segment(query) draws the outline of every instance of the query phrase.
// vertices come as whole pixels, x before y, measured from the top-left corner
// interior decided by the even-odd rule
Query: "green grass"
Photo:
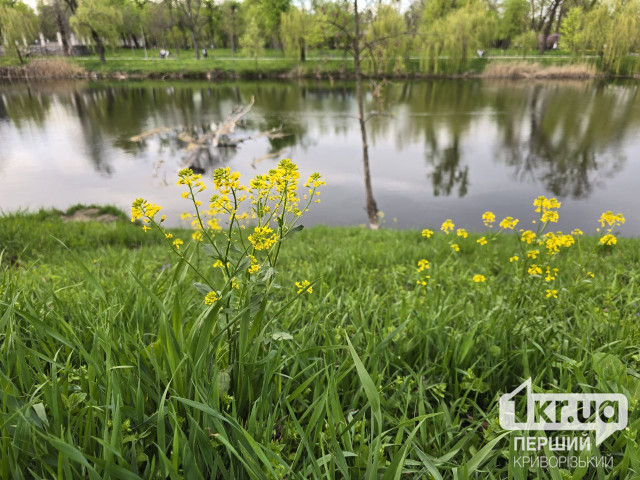
[[[253,361],[244,366],[251,392],[236,392],[228,377],[224,323],[210,324],[188,269],[171,255],[153,232],[145,234],[126,219],[110,225],[63,223],[56,211],[0,217],[0,379],[0,479],[39,478],[459,478],[636,478],[640,473],[638,399],[640,395],[640,271],[640,239],[621,239],[613,249],[596,248],[597,238],[581,237],[578,244],[556,255],[558,300],[545,299],[546,281],[515,273],[525,266],[508,262],[510,254],[521,254],[522,243],[503,235],[481,248],[475,241],[479,235],[456,239],[462,251],[454,253],[445,234],[424,239],[419,232],[320,227],[306,229],[287,242],[267,318],[278,318],[254,339]],[[498,423],[497,398],[531,376],[535,386],[550,392],[624,392],[630,397],[629,430],[612,435],[599,449],[603,455],[614,454],[614,470],[565,471],[513,468],[513,455]],[[315,282],[313,294],[302,296],[279,317],[274,313],[296,296],[294,282],[306,279]],[[418,286],[415,266],[422,257],[431,261],[429,286]],[[192,261],[206,267],[210,260],[200,252],[192,251]],[[470,277],[479,273],[487,276],[486,283],[475,284]],[[244,409],[237,404],[241,396],[252,400]]]
[[[349,75],[353,73],[353,61],[349,55],[345,57],[342,51],[308,51],[308,61],[300,62],[297,58],[285,57],[281,50],[266,50],[257,62],[240,49],[233,55],[229,49],[214,49],[209,51],[210,58],[196,60],[193,50],[183,50],[177,55],[165,60],[159,58],[157,50],[148,49],[146,58],[143,49],[133,50],[123,48],[107,52],[106,63],[102,64],[96,56],[78,57],[71,60],[89,72],[104,76],[122,74],[141,77],[228,78],[240,77],[244,78],[290,76],[288,75],[309,77]],[[540,56],[537,51],[527,52],[524,60],[522,52],[494,49],[489,51],[489,58],[473,58],[465,65],[460,66],[446,59],[439,60],[437,71],[439,76],[455,75],[463,73],[480,74],[488,63],[495,61],[535,62],[545,66],[561,66],[587,62],[600,68],[600,58],[572,56],[566,51],[550,51]],[[418,57],[412,56],[405,60],[405,70],[398,74],[407,76],[423,75]],[[628,76],[638,73],[638,62],[636,57],[628,56],[622,61],[618,74]],[[0,67],[19,65],[18,60],[14,58],[0,57]],[[365,60],[363,67],[366,71],[367,65]]]

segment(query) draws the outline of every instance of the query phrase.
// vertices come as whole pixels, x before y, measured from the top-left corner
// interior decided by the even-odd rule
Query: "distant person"
[[[208,52],[206,48],[203,48],[202,50],[202,54],[203,58],[207,59],[208,57]]]
[[[164,49],[160,49],[159,54],[160,58],[163,59],[165,58],[165,51]]]
[[[477,50],[477,53],[478,57],[483,58],[485,55],[485,51],[483,50]]]

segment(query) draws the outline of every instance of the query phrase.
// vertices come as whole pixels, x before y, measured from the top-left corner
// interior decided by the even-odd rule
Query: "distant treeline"
[[[26,45],[38,41],[41,32],[47,39],[61,42],[68,53],[72,46],[72,35],[91,46],[104,62],[107,48],[119,46],[164,48],[174,54],[185,49],[194,49],[197,58],[204,54],[204,49],[229,49],[231,54],[242,48],[244,54],[259,59],[266,48],[281,49],[286,56],[306,61],[309,51],[351,55],[358,48],[364,72],[393,73],[405,71],[408,58],[419,57],[421,70],[427,73],[441,73],[443,57],[450,73],[465,71],[471,59],[488,50],[501,49],[512,55],[523,55],[557,48],[576,56],[588,54],[599,58],[597,64],[604,71],[614,73],[629,69],[629,61],[640,48],[640,0],[504,0],[496,2],[485,0],[413,0],[405,10],[396,1],[382,0],[368,3],[356,0],[313,0],[302,4],[288,0],[132,0],[39,0],[35,11],[20,0],[0,0],[0,36],[6,54],[16,56],[22,61]]]

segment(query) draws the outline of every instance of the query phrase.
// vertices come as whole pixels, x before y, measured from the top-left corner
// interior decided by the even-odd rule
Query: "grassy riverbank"
[[[68,76],[78,76],[78,68],[87,75],[105,78],[203,78],[214,79],[237,78],[331,78],[347,78],[353,75],[353,60],[339,52],[311,51],[306,61],[302,62],[295,58],[284,57],[280,50],[270,50],[256,60],[240,53],[233,54],[226,50],[210,51],[210,58],[196,60],[192,51],[181,51],[179,56],[173,56],[168,59],[160,59],[157,50],[148,51],[120,49],[108,55],[106,63],[102,64],[96,56],[69,59],[72,66],[68,71]],[[395,77],[481,76],[488,70],[490,76],[514,77],[549,76],[560,78],[582,78],[596,75],[600,60],[596,56],[574,57],[565,52],[548,52],[541,56],[537,52],[521,53],[496,50],[489,52],[489,58],[472,58],[460,71],[456,63],[444,58],[439,61],[438,68],[431,73],[426,73],[421,67],[419,56],[405,59],[403,70],[376,74],[380,76]],[[26,77],[35,78],[47,76],[47,68],[29,73],[28,68],[20,67],[14,59],[0,58],[0,77],[18,77],[24,69]],[[622,64],[619,75],[629,77],[638,73],[638,58],[629,56]],[[51,63],[50,70],[55,70],[51,76],[60,76],[62,69]],[[368,67],[365,60],[363,67],[366,72]]]
[[[477,233],[466,238],[439,233],[427,239],[420,232],[313,227],[288,240],[269,315],[283,307],[296,295],[295,281],[312,280],[313,292],[289,306],[282,322],[263,331],[257,364],[245,367],[256,375],[255,398],[248,420],[239,420],[224,364],[224,324],[205,330],[201,294],[191,286],[191,274],[172,256],[157,234],[144,232],[125,219],[109,223],[63,222],[58,211],[0,217],[0,388],[0,478],[204,478],[282,478],[372,478],[376,472],[389,478],[484,478],[570,478],[629,478],[640,472],[638,397],[640,393],[640,239],[620,239],[616,245],[603,248],[596,237],[575,236],[576,244],[549,258],[526,259],[528,246],[512,235],[485,235],[485,246]],[[622,392],[630,397],[629,430],[612,435],[599,449],[603,456],[613,454],[615,470],[528,469],[513,466],[514,454],[498,423],[497,398],[531,376],[535,386],[550,392]],[[195,368],[189,340],[197,330],[211,369],[205,378],[188,373]],[[559,272],[552,283],[525,271],[533,263],[553,265]],[[190,261],[207,266],[209,259],[195,250]],[[415,271],[420,258],[431,261],[428,271]],[[557,290],[558,299],[544,295],[547,288]],[[429,273],[427,287],[415,283]],[[188,239],[188,233],[176,230],[173,235]],[[485,276],[483,283],[472,280],[478,273]]]

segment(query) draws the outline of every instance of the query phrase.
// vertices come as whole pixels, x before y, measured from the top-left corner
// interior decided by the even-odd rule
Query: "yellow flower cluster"
[[[455,224],[453,223],[451,219],[446,219],[442,224],[440,229],[446,234],[449,234],[455,228]]]
[[[612,211],[607,211],[602,214],[599,221],[603,229],[607,224],[609,232],[615,227],[624,224],[626,220],[624,216],[620,213],[614,215]]]
[[[492,226],[496,219],[496,217],[494,213],[490,211],[487,211],[483,213],[482,218],[484,225],[490,227]]]
[[[576,244],[577,237],[584,235],[583,231],[577,228],[572,230],[570,234],[566,234],[560,231],[552,232],[546,231],[549,224],[558,222],[559,217],[558,210],[562,204],[555,198],[548,198],[544,196],[539,196],[533,202],[535,212],[539,214],[540,221],[537,231],[521,229],[517,235],[522,244],[530,245],[529,249],[521,248],[522,254],[508,256],[510,263],[515,263],[520,261],[521,256],[525,258],[523,269],[529,276],[538,277],[548,283],[556,281],[558,275],[558,269],[547,263],[563,249],[567,249]],[[611,210],[602,214],[599,220],[600,226],[606,230],[598,241],[601,246],[612,246],[617,244],[617,238],[611,233],[614,228],[625,223],[625,217],[620,213],[614,214]],[[512,216],[507,216],[500,221],[501,230],[478,238],[475,242],[481,246],[487,245],[506,230],[514,230],[520,221]],[[456,236],[465,239],[469,237],[467,230],[463,228],[455,229],[455,225],[452,219],[446,219],[439,228],[447,236],[455,230]],[[483,224],[488,227],[492,227],[496,221],[495,213],[487,211],[482,214]],[[418,267],[419,274],[431,266],[426,260],[420,260]],[[486,277],[481,274],[472,275],[473,282],[480,283],[486,282]],[[550,288],[547,292],[547,298],[557,298],[558,290]],[[424,229],[421,233],[423,237],[429,238],[435,234],[431,229]],[[459,244],[450,242],[449,247],[458,253],[462,248]],[[428,275],[420,278],[416,282],[420,285],[427,285]],[[542,264],[529,264],[530,259]],[[593,278],[593,272],[588,272],[587,277]]]
[[[219,300],[219,296],[218,296],[217,292],[216,292],[212,290],[205,295],[204,301],[205,305],[209,306],[214,304],[215,302]]]
[[[299,294],[305,291],[310,294],[313,293],[313,288],[308,280],[304,280],[300,282],[296,282],[296,287],[298,288],[297,293]]]
[[[534,200],[533,205],[536,207],[535,211],[541,214],[540,217],[541,222],[546,223],[548,222],[557,223],[559,216],[557,210],[561,207],[561,203],[555,198],[547,198],[544,196],[540,196]]]
[[[501,228],[505,229],[509,229],[513,230],[517,224],[518,224],[519,220],[509,216],[510,217],[505,217],[499,224]]]
[[[193,195],[193,190],[197,190],[197,194],[207,188],[202,180],[202,174],[194,174],[191,168],[186,168],[179,171],[178,174],[179,179],[176,185],[183,185],[189,188],[188,190],[183,192],[181,196],[184,198],[187,198],[191,195]]]
[[[550,232],[546,234],[545,233],[543,241],[546,247],[548,254],[553,255],[557,254],[560,250],[560,248],[569,248],[576,242],[572,235],[568,234],[563,234],[560,232],[554,233]]]
[[[558,268],[552,268],[547,266],[546,269],[546,274],[545,281],[548,282],[555,280],[558,273]]]
[[[536,236],[536,235],[533,231],[529,230],[525,231],[523,231],[521,235],[521,241],[530,244],[535,240]]]
[[[532,264],[528,269],[529,276],[530,275],[542,275],[542,272],[543,274],[542,268],[535,264]]]
[[[609,246],[614,245],[617,243],[617,239],[614,235],[610,234],[607,234],[600,238],[600,243],[603,245],[607,245]]]
[[[180,196],[192,202],[194,209],[192,213],[186,212],[181,215],[182,219],[191,222],[193,241],[206,243],[206,254],[213,256],[212,268],[219,268],[226,282],[225,288],[241,290],[243,283],[254,281],[249,277],[258,273],[263,265],[275,267],[281,246],[280,242],[290,232],[300,230],[296,223],[312,202],[319,202],[319,188],[327,183],[318,173],[311,174],[303,186],[308,189],[303,196],[306,201],[301,208],[298,187],[300,175],[297,165],[288,159],[283,159],[266,174],[258,175],[249,181],[247,186],[241,184],[239,172],[232,171],[230,167],[216,169],[213,173],[213,193],[209,199],[208,205],[203,207],[203,200],[196,197],[207,188],[200,174],[195,174],[189,167],[179,171],[177,185],[186,187]],[[175,253],[208,284],[208,278],[179,251],[184,242],[159,226],[165,219],[164,215],[158,223],[154,219],[161,207],[138,198],[132,205],[131,213],[133,222],[141,218],[145,232],[152,226],[158,227]],[[205,305],[212,305],[220,299],[218,292],[210,291],[205,297]],[[255,220],[255,226],[247,238],[241,233],[248,225],[244,220]],[[305,280],[296,284],[300,291],[312,292],[311,283]],[[245,270],[248,275],[240,275],[240,265],[247,265],[246,261],[240,262],[248,256],[251,260]],[[270,250],[273,246],[274,251],[266,254],[263,260],[256,258],[258,252]],[[223,239],[214,241],[215,233],[225,230]]]
[[[430,264],[428,260],[424,259],[422,259],[418,261],[418,272],[421,272],[430,268]]]
[[[141,198],[137,198],[133,203],[131,209],[131,222],[135,222],[136,220],[141,219],[145,223],[149,223],[161,209],[162,207],[158,205],[148,202]],[[164,221],[164,217],[162,217],[161,222]],[[149,229],[146,227],[145,231]]]
[[[267,250],[273,246],[277,241],[278,237],[274,232],[268,225],[263,227],[256,227],[253,232],[253,233],[249,235],[248,240],[252,244],[255,250]]]

